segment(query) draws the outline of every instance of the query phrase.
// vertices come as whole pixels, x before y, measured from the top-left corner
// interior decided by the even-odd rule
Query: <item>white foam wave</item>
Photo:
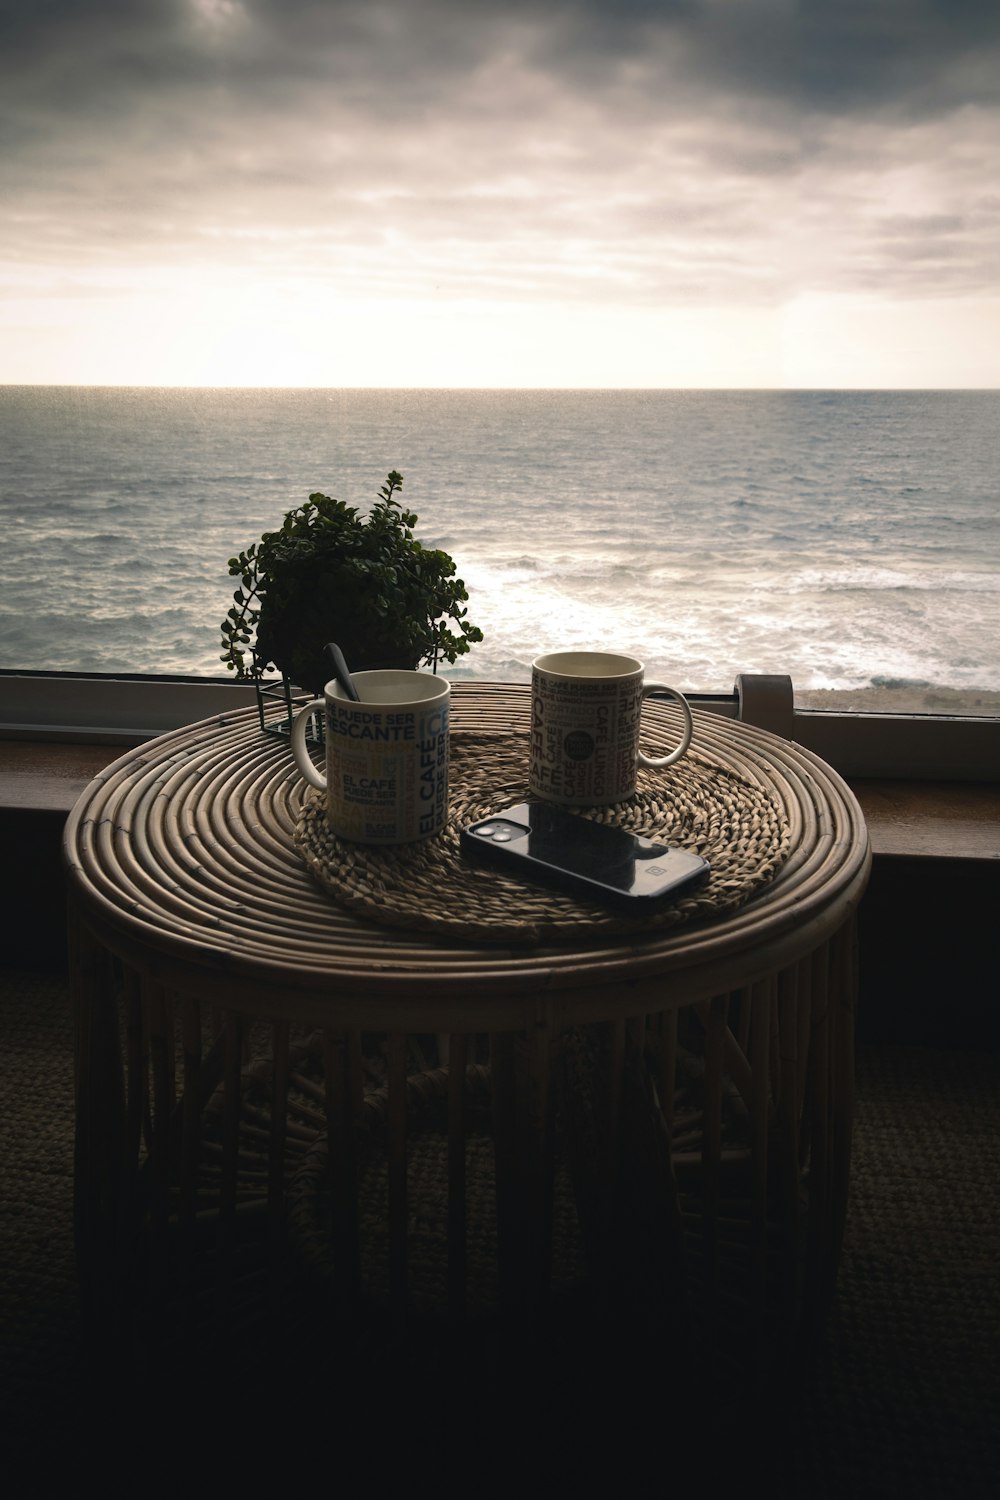
[[[788,593],[861,591],[868,592],[886,592],[909,590],[939,593],[948,590],[971,593],[1000,593],[1000,572],[913,566],[906,568],[854,565],[840,568],[809,567],[785,577],[783,587]]]
[[[952,402],[936,426],[924,394],[917,400],[865,397],[633,396],[423,394],[415,430],[412,392],[337,397],[338,473],[322,475],[314,462],[330,433],[329,393],[198,393],[195,425],[187,393],[134,393],[112,412],[97,394],[86,395],[99,441],[61,458],[59,399],[17,404],[0,390],[0,436],[32,434],[25,462],[3,479],[9,546],[0,553],[0,666],[221,673],[217,627],[233,597],[225,561],[317,488],[365,508],[385,471],[367,463],[372,450],[398,455],[405,426],[407,500],[420,515],[417,535],[451,553],[470,593],[469,614],[488,639],[456,664],[456,674],[524,680],[539,651],[584,645],[632,651],[660,678],[685,687],[728,690],[740,670],[789,671],[798,685],[857,687],[877,677],[1000,688],[1000,524],[992,459],[996,422],[971,407],[964,427]],[[859,434],[865,435],[868,468],[885,486],[878,503],[856,477]],[[883,431],[892,432],[893,452],[871,457]],[[248,442],[247,417],[252,405],[260,442]],[[478,455],[471,482],[467,454]]]

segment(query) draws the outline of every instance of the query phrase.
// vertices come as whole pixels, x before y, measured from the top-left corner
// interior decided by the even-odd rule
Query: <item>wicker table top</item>
[[[417,1005],[427,1027],[483,1028],[496,1024],[497,1007],[550,1005],[581,1020],[603,1016],[611,1003],[628,1015],[642,1010],[644,985],[655,986],[661,1002],[665,979],[685,1001],[755,980],[807,954],[845,921],[865,888],[869,859],[867,833],[858,803],[836,773],[800,746],[710,713],[695,711],[695,747],[702,761],[766,789],[788,823],[788,853],[777,875],[742,907],[679,927],[509,948],[375,923],[332,901],[309,874],[293,838],[307,789],[282,738],[261,731],[255,710],[243,710],[169,733],[118,759],[90,784],[67,821],[64,845],[72,895],[88,923],[107,946],[168,983],[184,983],[270,1014],[290,1005],[303,1020],[328,1021],[331,994],[343,1024],[405,1023]],[[527,687],[458,682],[453,685],[453,728],[464,735],[527,732],[529,700]],[[676,730],[669,705],[650,702],[644,712],[644,743],[652,753],[670,747]]]

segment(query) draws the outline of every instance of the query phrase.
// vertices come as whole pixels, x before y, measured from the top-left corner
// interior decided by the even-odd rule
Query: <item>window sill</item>
[[[1000,862],[1000,784],[859,779],[849,781],[866,817],[874,856],[879,857]]]
[[[866,817],[875,856],[976,861],[1000,861],[1000,784],[854,779],[850,782]],[[66,815],[91,780],[122,751],[122,746],[61,742],[0,740],[0,810]]]
[[[123,751],[124,747],[97,744],[0,739],[0,810],[26,812],[67,814],[92,779]]]

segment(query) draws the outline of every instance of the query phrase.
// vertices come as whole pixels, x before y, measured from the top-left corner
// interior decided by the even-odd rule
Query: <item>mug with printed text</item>
[[[297,714],[290,739],[297,766],[308,783],[327,792],[327,814],[333,831],[342,838],[363,844],[398,844],[412,842],[439,832],[445,824],[448,804],[448,765],[450,684],[428,672],[389,669],[354,672],[351,676],[361,701],[350,700],[337,680],[326,683],[323,698],[314,699]],[[326,728],[326,776],[314,766],[305,743],[309,717],[322,709]]]
[[[693,725],[689,706],[680,691],[660,683],[644,683],[643,663],[632,657],[613,653],[567,651],[542,655],[533,662],[529,782],[532,793],[549,801],[586,806],[608,805],[630,797],[636,790],[636,766],[659,769],[678,761],[690,747]],[[639,749],[641,709],[644,699],[653,692],[665,693],[680,705],[684,723],[679,744],[667,755],[651,758]]]

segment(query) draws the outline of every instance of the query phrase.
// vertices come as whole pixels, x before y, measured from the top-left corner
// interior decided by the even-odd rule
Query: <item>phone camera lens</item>
[[[480,826],[477,831],[480,836],[487,837],[492,837],[497,831],[497,825],[489,823]]]
[[[501,828],[495,831],[492,836],[494,842],[509,842],[512,838],[511,831]]]

